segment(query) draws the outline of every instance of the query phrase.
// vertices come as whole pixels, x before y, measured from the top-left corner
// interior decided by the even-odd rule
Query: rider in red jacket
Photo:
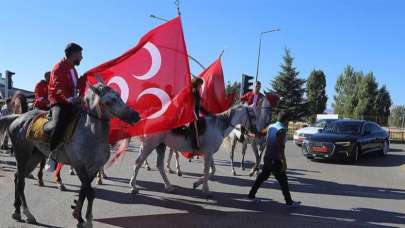
[[[260,100],[265,96],[261,93],[260,94],[261,85],[260,81],[257,81],[255,87],[256,88],[252,91],[247,93],[240,98],[241,102],[243,103],[247,103],[248,105],[253,107],[254,111],[256,111],[255,109]]]
[[[79,78],[75,66],[79,65],[82,59],[82,47],[74,43],[69,43],[65,49],[65,58],[55,65],[52,71],[48,87],[48,98],[50,102],[52,119],[44,126],[44,130],[50,137],[50,148],[51,154],[61,144],[66,128],[74,116],[74,104],[79,101],[78,94],[79,96]],[[48,163],[52,171],[56,163],[49,158]]]
[[[50,73],[49,71],[44,74],[44,80],[42,80],[36,84],[35,89],[35,94],[34,107],[41,110],[47,110],[49,109],[48,90],[48,84],[50,77],[51,71]]]

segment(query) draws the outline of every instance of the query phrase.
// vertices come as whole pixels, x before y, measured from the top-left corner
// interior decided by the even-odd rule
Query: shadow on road
[[[380,167],[398,167],[404,164],[405,164],[405,154],[400,154],[390,153],[384,157],[381,157],[379,154],[375,153],[372,153],[368,154],[362,155],[358,162],[354,163],[356,164],[351,164],[346,161],[342,160],[310,160],[313,162],[327,163],[328,164],[334,165],[339,164],[337,165],[352,166],[359,166]]]
[[[401,189],[388,188],[384,188],[347,184],[315,179],[305,177],[299,172],[313,172],[304,170],[303,171],[291,169],[293,170],[288,173],[291,191],[305,193],[329,195],[346,196],[370,198],[383,199],[396,199],[400,200],[405,199],[405,190]],[[253,185],[255,178],[247,179],[231,176],[220,176],[216,175],[210,181],[215,181],[232,186],[233,185],[240,187],[250,187]],[[147,181],[137,180],[137,186],[151,191],[161,192],[164,191],[164,187],[163,182],[158,183]],[[262,184],[262,188],[269,188],[280,189],[278,184],[272,176],[269,180]],[[114,178],[110,177],[110,181],[115,181],[126,184],[129,184],[129,179],[123,178]],[[183,191],[180,194],[185,195],[191,192]],[[192,191],[190,196],[194,197],[196,191]],[[199,175],[193,174],[197,177]],[[175,193],[179,195],[179,192]]]
[[[353,227],[366,226],[370,227],[374,223],[405,224],[405,214],[389,212],[387,211],[363,208],[358,208],[350,210],[329,209],[325,208],[309,206],[303,206],[298,209],[288,209],[282,204],[274,201],[268,202],[260,202],[254,203],[244,200],[245,195],[233,193],[226,193],[214,192],[215,200],[200,201],[196,200],[176,199],[169,197],[160,198],[155,196],[141,194],[134,196],[126,193],[118,192],[102,189],[97,189],[97,197],[102,199],[120,203],[140,204],[164,208],[184,211],[184,213],[170,214],[164,214],[96,219],[95,221],[111,225],[122,227],[262,227],[272,225],[276,227]],[[236,210],[228,212],[204,208],[203,205],[215,205]],[[194,191],[189,189],[179,188],[177,194],[190,196]],[[375,227],[389,227],[387,226],[379,226],[375,225]]]

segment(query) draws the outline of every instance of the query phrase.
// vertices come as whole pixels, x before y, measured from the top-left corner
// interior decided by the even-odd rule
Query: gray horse
[[[247,145],[250,144],[254,153],[256,161],[251,170],[248,176],[253,176],[258,170],[260,165],[262,153],[265,147],[265,137],[259,137],[246,134],[242,132],[241,126],[237,126],[224,140],[224,145],[231,150],[230,154],[232,174],[235,176],[237,175],[234,166],[234,152],[237,144],[243,133],[245,138],[242,144],[242,154],[241,167],[244,171],[244,162],[245,154],[247,149]],[[270,102],[267,98],[263,98],[258,106],[256,115],[258,116],[257,123],[257,131],[261,131],[261,130],[271,124],[272,110]]]
[[[99,169],[104,166],[110,155],[108,140],[110,119],[115,117],[131,124],[139,121],[139,114],[130,108],[121,100],[120,96],[106,85],[98,78],[98,83],[90,87],[86,94],[84,101],[87,110],[80,110],[76,128],[69,141],[57,149],[58,151],[53,153],[55,159],[59,162],[71,165],[75,170],[81,182],[81,186],[78,199],[73,207],[73,217],[78,220],[78,227],[92,227],[92,207],[95,196],[95,192],[91,185],[91,183]],[[0,119],[0,136],[3,136],[8,131],[13,144],[17,165],[17,170],[15,174],[15,200],[14,204],[15,210],[11,217],[16,220],[21,220],[20,208],[22,204],[23,213],[26,217],[28,223],[36,223],[36,220],[28,208],[24,194],[25,178],[37,165],[43,159],[49,156],[49,145],[36,141],[27,140],[26,135],[28,127],[34,118],[44,111],[34,110],[20,115],[12,115]],[[87,197],[87,202],[86,221],[83,220],[81,213],[84,201]]]
[[[200,152],[204,154],[204,176],[196,181],[193,185],[194,189],[203,183],[203,192],[207,197],[211,197],[208,184],[208,179],[212,177],[215,171],[215,168],[213,162],[213,154],[218,150],[222,143],[224,138],[229,134],[236,125],[241,124],[249,129],[255,125],[255,117],[253,111],[249,108],[245,106],[237,106],[223,114],[215,116],[209,116],[205,117],[206,123],[206,131],[199,137],[200,147]],[[191,140],[187,139],[183,136],[177,135],[171,132],[166,132],[147,136],[146,136],[141,139],[142,143],[140,154],[135,163],[135,167],[133,176],[130,181],[131,189],[131,193],[137,193],[136,180],[138,172],[143,163],[153,150],[156,149],[158,155],[157,160],[157,166],[165,184],[165,189],[170,192],[174,191],[174,187],[170,183],[164,170],[164,158],[166,146],[178,151],[192,151],[191,144]],[[209,172],[210,167],[213,169]]]

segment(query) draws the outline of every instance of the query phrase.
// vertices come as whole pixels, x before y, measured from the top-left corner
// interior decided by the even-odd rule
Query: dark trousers
[[[63,136],[64,138],[65,131],[68,125],[72,120],[74,115],[74,109],[72,105],[68,104],[57,104],[51,108],[51,121],[50,121],[44,126],[44,130],[47,134],[51,136],[50,149],[52,151],[57,148],[59,144],[63,141]]]
[[[273,174],[279,183],[286,202],[286,204],[291,204],[292,202],[291,194],[290,194],[287,176],[285,171],[282,170],[282,162],[279,160],[268,160],[270,161],[265,161],[264,166],[263,164],[262,170],[259,174],[255,182],[250,191],[249,196],[254,198],[261,184],[269,178],[271,174]]]

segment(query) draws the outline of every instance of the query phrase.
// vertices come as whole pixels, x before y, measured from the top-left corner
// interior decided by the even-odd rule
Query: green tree
[[[283,58],[284,62],[281,66],[281,70],[275,78],[271,81],[271,85],[274,92],[283,98],[280,102],[277,108],[278,111],[284,110],[289,112],[292,116],[292,120],[299,120],[303,117],[307,115],[308,111],[306,101],[302,98],[305,92],[304,83],[305,85],[305,80],[298,78],[299,73],[293,65],[293,58],[290,54],[289,50],[285,48],[285,55]]]
[[[375,105],[374,109],[376,112],[377,116],[377,120],[376,120],[379,124],[383,126],[387,126],[390,114],[390,109],[392,105],[392,102],[391,97],[386,87],[387,86],[382,86],[378,91],[376,97]]]
[[[326,88],[326,77],[323,71],[321,70],[313,70],[307,80],[306,85],[307,93],[307,97],[309,104],[309,111],[312,115],[310,117],[310,122],[314,122],[316,118],[316,114],[321,114],[325,111],[327,103]]]
[[[348,65],[344,70],[344,71],[338,78],[335,87],[335,93],[333,107],[335,113],[345,117],[354,117],[354,110],[358,103],[358,93],[360,84],[363,77],[363,72],[355,72],[352,66]]]
[[[368,120],[373,121],[377,121],[376,99],[378,92],[378,84],[372,72],[371,72],[364,76],[357,88],[357,95],[358,103],[354,110],[354,115],[356,118]]]
[[[403,126],[404,123],[405,125],[405,106],[403,105],[401,106],[396,106],[392,108],[390,117],[389,118],[389,126],[394,127],[398,127],[398,128]]]

